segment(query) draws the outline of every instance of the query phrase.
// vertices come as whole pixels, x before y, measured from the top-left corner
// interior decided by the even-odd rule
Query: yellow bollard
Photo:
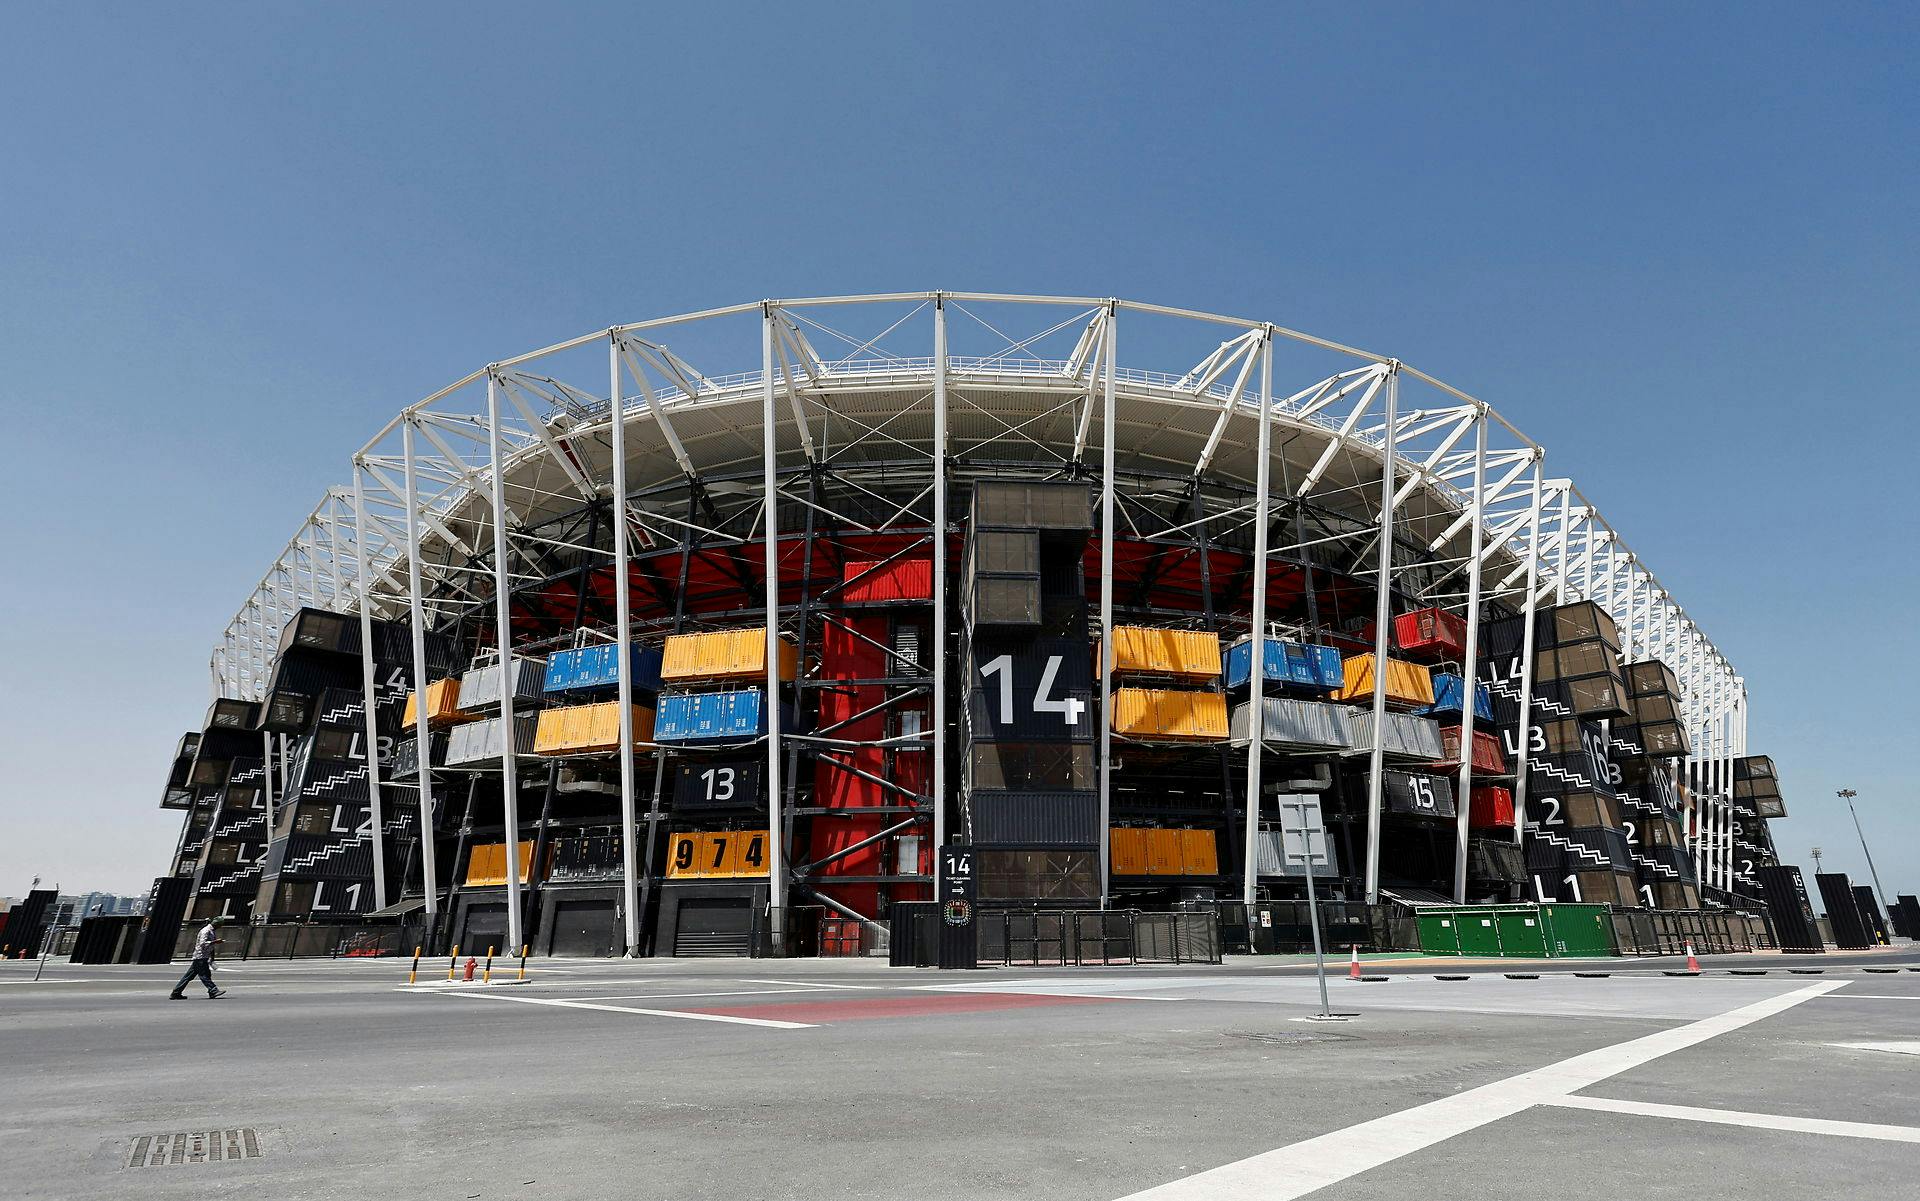
[[[407,983],[412,986],[415,983],[420,959],[423,947],[416,946],[415,952]]]
[[[526,960],[529,947],[525,944],[522,945],[520,956],[520,961],[518,979],[524,981],[526,978]]]
[[[495,952],[495,947],[490,944],[487,954],[482,976],[483,983],[490,983],[491,966],[491,962]]]
[[[447,979],[450,983],[455,981],[456,975],[456,967],[459,955],[459,945],[455,944],[452,948],[452,953],[449,963]]]

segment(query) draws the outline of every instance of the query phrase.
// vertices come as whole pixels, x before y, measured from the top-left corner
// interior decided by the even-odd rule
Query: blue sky
[[[6,412],[4,686],[0,691],[0,894],[17,894],[36,873],[67,888],[142,889],[164,867],[178,819],[154,808],[172,742],[205,711],[207,649],[270,560],[362,440],[401,406],[488,360],[618,322],[768,296],[940,288],[1121,296],[1254,316],[1391,353],[1490,399],[1552,450],[1751,681],[1751,745],[1781,764],[1793,817],[1775,828],[1788,859],[1866,874],[1835,788],[1857,788],[1888,889],[1920,890],[1920,807],[1908,760],[1916,741],[1914,393],[1920,122],[1911,74],[1920,22],[1903,6],[1655,6],[897,6],[569,6],[554,15],[497,6],[196,6],[15,9],[0,54],[0,404]]]

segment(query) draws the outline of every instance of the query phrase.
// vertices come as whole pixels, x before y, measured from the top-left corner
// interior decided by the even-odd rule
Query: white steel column
[[[419,504],[413,439],[416,420],[409,414],[402,423],[403,469],[406,535],[408,548],[409,606],[413,684],[417,696],[414,735],[417,747],[416,785],[419,808],[421,860],[425,911],[431,929],[439,907],[430,735],[425,691],[429,681],[425,645],[426,622],[422,586],[421,553],[417,511]]]
[[[384,849],[384,815],[382,802],[376,691],[372,639],[370,587],[371,577],[365,547],[366,513],[361,459],[355,457],[353,471],[356,523],[355,538],[361,578],[359,614],[360,653],[368,780],[371,851],[373,862],[374,910],[384,909],[387,905],[386,868]]]
[[[778,517],[774,366],[774,320],[770,304],[763,306],[762,441],[763,495],[763,544],[766,621],[766,694],[763,707],[768,735],[768,765],[769,828],[768,839],[769,891],[769,929],[774,955],[784,955],[786,880],[785,848],[782,839],[784,824],[780,727]]]
[[[267,839],[269,844],[273,836],[275,824],[275,799],[274,784],[276,735],[263,730],[263,797],[266,814]]]
[[[1255,902],[1264,746],[1264,678],[1269,516],[1270,511],[1272,326],[1264,330],[1257,430],[1254,534],[1252,580],[1249,700],[1249,740],[1247,752],[1246,810],[1243,853],[1243,902],[1250,906]]]
[[[1556,587],[1557,603],[1566,604],[1575,598],[1569,585],[1568,572],[1571,531],[1571,480],[1560,490],[1560,504],[1558,518],[1558,544],[1556,554]]]
[[[514,726],[511,609],[503,455],[499,407],[499,376],[491,369],[487,375],[488,424],[494,552],[495,602],[501,697],[502,749],[501,758],[503,821],[505,836],[509,952],[514,952],[524,945],[519,858],[517,751]]]
[[[633,714],[633,697],[629,559],[629,525],[627,509],[626,436],[621,386],[621,343],[619,334],[609,331],[610,413],[611,421],[613,565],[616,618],[616,644],[619,766],[622,827],[622,900],[626,957],[637,956],[641,945],[639,912]]]
[[[1537,611],[1540,526],[1544,450],[1536,446],[1533,452],[1534,464],[1528,523],[1529,532],[1526,571],[1526,588],[1524,605],[1519,720],[1517,730],[1514,802],[1515,808],[1514,841],[1516,846],[1522,845],[1527,822],[1528,766],[1531,733],[1534,727],[1532,709],[1536,637],[1535,628]]]
[[[1472,776],[1472,754],[1478,684],[1477,661],[1480,618],[1482,574],[1481,561],[1484,526],[1484,485],[1486,449],[1486,406],[1481,406],[1475,419],[1475,437],[1467,607],[1467,622],[1462,670],[1464,680],[1463,709],[1460,738],[1460,764],[1456,802],[1456,844],[1454,860],[1454,903],[1465,904],[1466,897]]]
[[[944,299],[936,296],[934,311],[934,377],[932,569],[933,629],[932,647],[933,689],[931,708],[932,770],[932,859],[935,899],[941,898],[942,849],[946,840],[947,778],[947,503],[947,344]]]
[[[1388,652],[1391,646],[1391,585],[1395,464],[1398,414],[1397,401],[1399,366],[1397,361],[1389,365],[1385,389],[1384,451],[1382,461],[1380,521],[1375,615],[1373,711],[1373,741],[1369,760],[1366,859],[1364,878],[1366,903],[1377,904],[1383,794],[1384,738]]]
[[[1115,366],[1117,310],[1110,305],[1105,326],[1106,380],[1103,397],[1103,423],[1101,517],[1100,630],[1099,791],[1098,873],[1101,909],[1107,908],[1110,882],[1109,829],[1111,794],[1111,695],[1113,667],[1112,628],[1114,582],[1115,434]]]

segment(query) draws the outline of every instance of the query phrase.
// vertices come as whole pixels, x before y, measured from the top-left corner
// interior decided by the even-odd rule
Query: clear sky
[[[1550,471],[1572,473],[1751,682],[1751,749],[1776,757],[1793,816],[1774,827],[1788,860],[1866,874],[1837,788],[1855,787],[1888,890],[1920,891],[1915,439],[1920,260],[1920,23],[1907,5],[1275,5],[1102,5],[249,6],[13,6],[0,45],[0,502],[0,638],[0,895],[18,895],[35,873],[68,889],[143,890],[167,862],[179,818],[155,808],[172,743],[205,713],[208,649],[269,562],[364,439],[399,408],[484,362],[614,323],[769,296],[933,289],[1116,295],[1258,317],[1397,355],[1492,401],[1550,449]]]

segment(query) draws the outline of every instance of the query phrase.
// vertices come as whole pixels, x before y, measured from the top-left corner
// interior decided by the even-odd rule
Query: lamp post
[[[1877,876],[1877,872],[1872,859],[1852,800],[1857,794],[1853,789],[1841,789],[1835,794],[1846,802],[1854,822],[1869,869],[1870,875],[1873,880],[1875,891],[1879,898],[1883,911],[1887,908],[1885,895]]]

